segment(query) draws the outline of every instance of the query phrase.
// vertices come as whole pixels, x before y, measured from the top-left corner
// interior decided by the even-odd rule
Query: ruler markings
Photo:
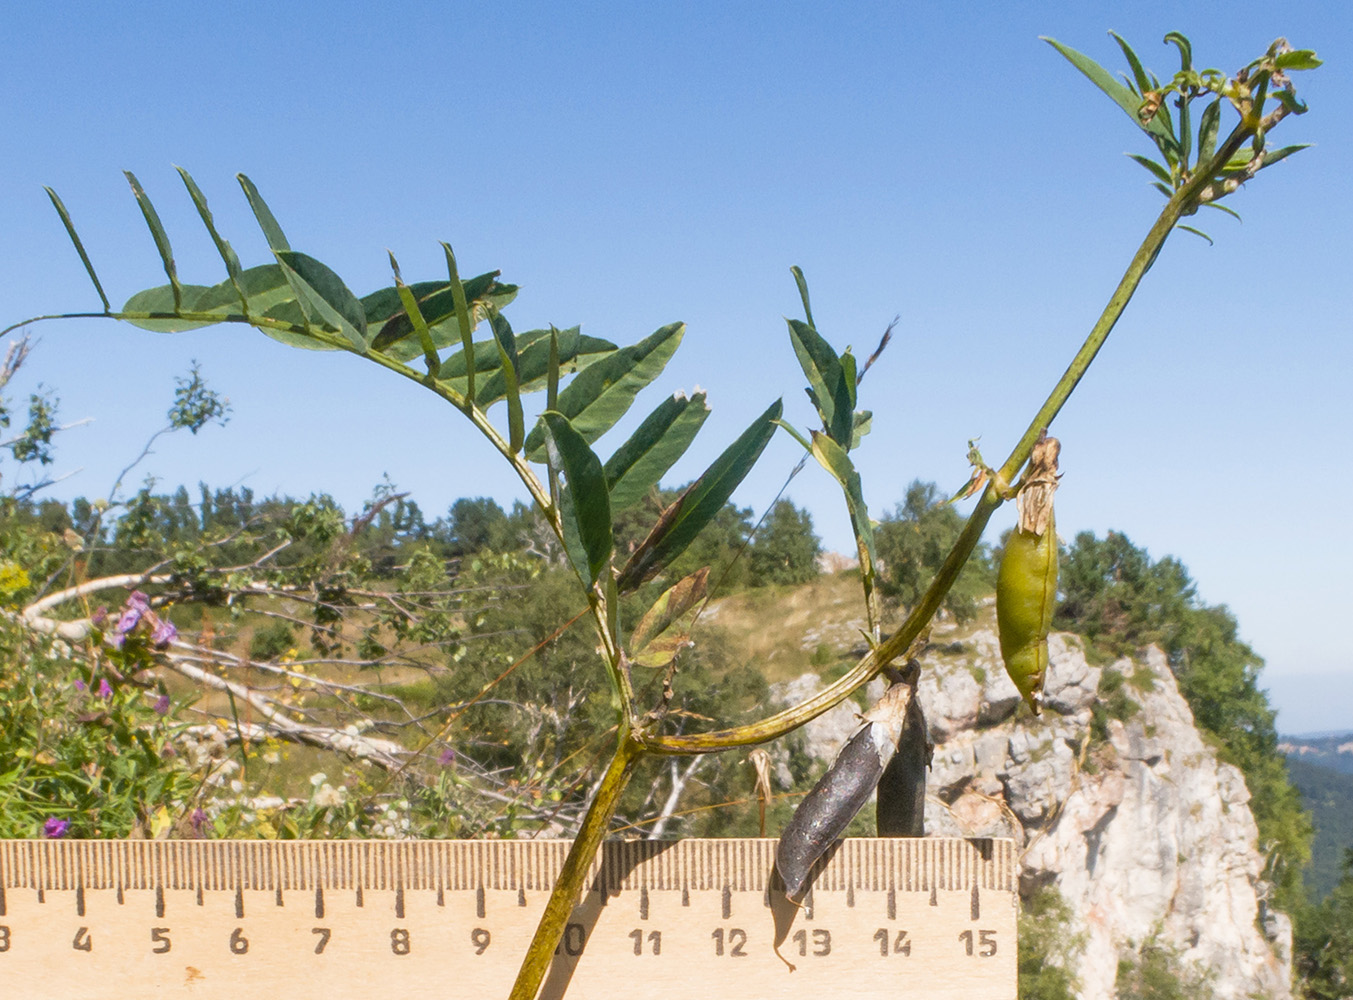
[[[87,889],[247,890],[276,892],[291,889],[472,889],[541,891],[550,888],[560,869],[568,843],[539,841],[461,842],[342,841],[336,842],[108,841],[0,841],[0,890],[21,888],[60,891]],[[1008,842],[933,841],[848,841],[817,866],[815,884],[823,890],[918,891],[986,889],[1009,892],[1014,888],[1013,852]],[[591,884],[613,896],[625,891],[675,889],[760,891],[767,887],[775,840],[607,843],[588,873]]]

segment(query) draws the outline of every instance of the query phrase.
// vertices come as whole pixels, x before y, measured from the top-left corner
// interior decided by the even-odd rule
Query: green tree
[[[1181,961],[1177,949],[1153,935],[1136,951],[1120,957],[1115,984],[1118,1000],[1212,1000],[1215,994],[1205,974]]]
[[[1061,599],[1054,618],[1055,627],[1070,628],[1087,637],[1107,644],[1116,651],[1127,652],[1154,642],[1168,649],[1175,644],[1188,612],[1196,600],[1196,588],[1182,564],[1171,556],[1153,562],[1145,550],[1137,547],[1124,535],[1110,530],[1102,541],[1091,532],[1081,532],[1062,554],[1059,575]]]
[[[816,578],[819,572],[817,562],[822,550],[820,540],[814,532],[812,518],[808,511],[797,507],[790,501],[781,498],[773,505],[753,539],[748,555],[750,581],[757,586],[772,584],[794,585],[804,583]]]
[[[915,480],[909,486],[904,500],[884,516],[875,533],[878,554],[882,564],[881,591],[908,608],[914,606],[927,589],[963,528],[963,519],[954,507],[944,502],[936,484]],[[976,615],[978,599],[994,590],[995,580],[989,546],[978,546],[946,597],[943,607],[961,622],[970,620]]]
[[[451,555],[462,556],[481,551],[498,550],[508,538],[509,526],[508,516],[497,502],[488,497],[458,498],[450,507],[445,522],[438,522],[439,530]]]
[[[1353,994],[1353,848],[1345,854],[1342,879],[1321,904],[1308,906],[1300,915],[1296,925],[1294,939],[1297,976],[1304,996],[1310,1000],[1344,1000]]]
[[[1021,906],[1018,924],[1018,1000],[1075,1000],[1079,985],[1073,971],[1084,950],[1086,939],[1085,934],[1073,932],[1071,907],[1054,886],[1044,886],[1035,891]]]

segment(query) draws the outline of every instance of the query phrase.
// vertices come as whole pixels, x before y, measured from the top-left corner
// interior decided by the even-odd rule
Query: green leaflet
[[[557,409],[589,443],[597,439],[626,413],[637,394],[660,374],[679,345],[686,328],[682,322],[663,327],[635,345],[623,348],[595,362],[581,372],[560,392]],[[544,433],[538,425],[525,440],[527,458],[535,463],[544,461]]]
[[[810,386],[809,395],[822,418],[824,427],[832,437],[848,446],[850,442],[856,393],[853,358],[847,364],[813,327],[799,320],[787,320],[793,348]]]
[[[822,467],[832,474],[841,485],[845,493],[860,553],[862,573],[872,577],[877,559],[871,523],[863,496],[860,476],[846,452],[838,443],[820,432],[814,431],[812,437],[812,453]]]
[[[1170,173],[1165,167],[1148,157],[1138,154],[1128,153],[1128,157],[1149,171],[1152,175],[1173,189],[1174,181]]]
[[[388,286],[361,297],[361,301],[369,327],[383,328],[373,338],[373,347],[378,343],[386,347],[399,337],[393,329],[388,333],[382,332],[386,324],[402,315],[401,299],[396,286]],[[434,295],[450,292],[450,286],[446,280],[430,280],[410,283],[407,287],[413,292],[425,317],[444,306],[445,299],[432,300]],[[466,284],[476,295],[480,295],[497,284],[496,279],[501,272],[493,271],[469,280]],[[413,332],[411,325],[402,328],[404,336]],[[443,313],[439,318],[444,318],[448,314]]]
[[[388,251],[389,258],[397,289],[403,308],[414,328],[424,353],[424,358],[429,376],[434,378],[440,373],[440,360],[425,319],[412,291],[403,281],[398,263],[392,251]]]
[[[560,467],[566,479],[568,504],[560,504],[567,528],[571,527],[581,547],[581,553],[572,552],[573,546],[568,546],[577,571],[588,585],[594,584],[610,562],[613,545],[611,513],[601,462],[583,438],[561,413],[548,411],[541,416],[541,425],[557,453]]]
[[[1220,110],[1222,98],[1218,97],[1205,108],[1200,117],[1198,154],[1197,163],[1201,165],[1209,161],[1215,153],[1220,121]]]
[[[397,290],[392,287],[375,292],[361,299],[368,326],[379,329],[372,339],[372,347],[400,360],[410,360],[422,352],[412,324],[402,307]],[[438,349],[462,344],[461,326],[456,313],[454,288],[445,281],[415,283],[410,285]],[[518,289],[515,285],[501,283],[496,280],[500,272],[494,271],[470,279],[463,284],[464,295],[469,305],[467,314],[471,327],[486,314],[499,311],[515,299]],[[491,351],[490,368],[496,366],[496,351]]]
[[[604,467],[613,513],[625,509],[642,499],[648,492],[686,451],[710,412],[705,393],[700,391],[688,398],[683,394],[677,394],[664,400],[606,462]]]
[[[859,447],[862,438],[872,430],[872,411],[864,410],[856,412],[853,416],[853,429],[851,446],[852,450]]]
[[[1146,123],[1142,122],[1138,114],[1143,102],[1141,98],[1091,58],[1051,38],[1043,37],[1044,41],[1051,45],[1118,105],[1138,127],[1173,146],[1176,141],[1159,114]]]
[[[1179,32],[1171,31],[1164,36],[1164,43],[1176,45],[1180,53],[1181,63],[1181,71],[1186,72],[1192,70],[1192,54],[1191,43],[1188,38]]]
[[[800,294],[804,310],[807,325],[815,329],[816,325],[811,310],[809,291],[805,277],[801,268],[796,265],[791,267],[791,273],[794,278]]]
[[[467,386],[466,397],[472,400],[475,395],[475,380],[476,372],[474,361],[473,328],[475,321],[471,312],[465,292],[465,288],[460,278],[457,259],[449,242],[441,241],[448,272],[449,282],[453,297],[454,312],[461,337],[462,350],[468,358],[467,369]]]
[[[550,346],[549,330],[535,330],[516,335],[518,391],[523,394],[545,389],[549,374]],[[579,326],[558,331],[559,373],[566,374],[579,371],[616,349],[614,344],[601,339],[581,335]],[[490,362],[479,369],[493,373],[476,388],[476,403],[485,408],[506,397],[506,384],[500,365]],[[464,373],[464,353],[459,351],[460,373]],[[491,349],[488,361],[494,360]],[[477,359],[483,355],[476,352]]]
[[[183,167],[176,167],[213,242],[227,269],[228,279],[235,290],[243,311],[248,314],[247,296],[240,283],[241,269],[237,255],[229,243],[221,237],[215,226],[214,220],[206,199],[189,173]]]
[[[95,287],[103,305],[105,312],[111,312],[110,302],[98,278],[91,261],[80,239],[69,214],[63,202],[52,187],[43,187],[60,217],[68,236],[72,242],[91,281]]]
[[[161,313],[171,317],[184,310],[195,311],[194,306],[210,288],[196,285],[180,285],[177,289],[169,285],[163,285],[137,292],[123,305],[121,313]],[[180,332],[212,325],[218,321],[189,321],[175,318],[147,319],[128,317],[127,322],[147,330],[168,333]]]
[[[639,585],[677,557],[714,518],[753,466],[773,435],[783,409],[782,401],[777,400],[753,422],[678,499],[665,510],[648,536],[633,553],[620,574],[617,585],[622,592]]]
[[[294,323],[295,332],[263,327],[258,328],[266,335],[290,346],[316,350],[332,350],[337,349],[304,333],[305,321],[286,275],[280,265],[272,264],[250,268],[242,272],[240,283],[247,297],[250,315],[256,317],[261,315]],[[215,312],[234,313],[239,303],[231,297],[232,288],[229,283],[222,283],[208,290],[198,304],[199,308]]]
[[[253,267],[241,272],[239,284],[249,304],[249,316],[279,319],[293,324],[296,330],[289,331],[259,326],[261,332],[290,346],[321,350],[337,349],[305,333],[305,320],[286,275],[278,264]],[[147,319],[127,318],[127,323],[156,332],[178,332],[211,325],[231,317],[243,318],[239,295],[234,283],[228,280],[210,287],[181,285],[185,312],[219,314],[220,320]],[[145,312],[174,313],[172,288],[166,285],[141,291],[132,296],[123,307],[123,312]]]
[[[1293,154],[1310,147],[1311,144],[1295,144],[1272,150],[1265,150],[1265,157],[1262,169],[1266,169],[1271,166]]]
[[[244,192],[257,221],[264,234],[269,247],[274,252],[290,251],[290,246],[279,224],[254,184],[245,174],[242,173],[235,175]]]
[[[182,309],[182,288],[178,278],[170,242],[156,211],[152,203],[134,174],[129,171],[124,171],[147,225],[150,230],[167,276],[169,280],[175,311]]]
[[[548,378],[549,330],[533,330],[515,334],[519,368],[523,381],[518,388],[524,393],[542,390]],[[485,392],[482,382],[475,381],[479,405],[486,407],[504,398],[505,383],[501,374],[501,363],[495,340],[474,341],[473,349],[476,372],[481,378],[486,375],[495,384]],[[572,335],[576,334],[576,354],[561,358],[562,371],[569,372],[582,369],[617,349],[608,341],[582,335],[574,327],[559,333],[561,344],[574,344]],[[442,363],[439,379],[458,392],[464,394],[469,391],[464,350],[452,353]],[[541,374],[541,358],[544,358],[544,373]]]
[[[1322,60],[1317,57],[1313,50],[1307,49],[1302,49],[1279,54],[1275,59],[1275,65],[1278,69],[1298,71],[1315,69],[1323,65]]]
[[[303,312],[309,320],[343,335],[359,354],[367,351],[367,324],[362,305],[334,271],[317,259],[296,251],[277,251],[276,256],[292,286]]]
[[[1155,89],[1156,83],[1149,77],[1132,47],[1120,36],[1116,32],[1110,31],[1110,35],[1119,46],[1128,62],[1135,78],[1138,94],[1144,94],[1150,90]]]
[[[518,364],[516,342],[509,323],[497,312],[491,315],[490,320],[498,351],[500,362],[499,373],[503,376],[504,392],[508,407],[509,421],[509,447],[514,454],[521,450],[524,437],[524,420],[518,385]]]

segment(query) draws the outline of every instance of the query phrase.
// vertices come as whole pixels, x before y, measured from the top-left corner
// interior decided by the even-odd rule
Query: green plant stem
[[[756,723],[714,732],[679,736],[636,733],[636,737],[649,752],[666,755],[700,754],[765,742],[783,736],[836,706],[902,654],[929,624],[977,544],[992,514],[1002,504],[1007,487],[1027,461],[1039,434],[1049,426],[1080,381],[1127,306],[1175,225],[1197,207],[1197,198],[1237,150],[1253,136],[1253,127],[1240,123],[1205,167],[1201,168],[1168,201],[1134,255],[1118,285],[1087,338],[980,499],[927,591],[896,631],[841,678],[804,701]]]
[[[644,754],[643,748],[622,733],[615,753],[587,812],[577,836],[566,858],[540,921],[522,963],[510,994],[510,1000],[534,1000],[552,961],[554,951],[562,936],[574,906],[581,894],[586,874],[607,832],[620,798],[636,765]]]

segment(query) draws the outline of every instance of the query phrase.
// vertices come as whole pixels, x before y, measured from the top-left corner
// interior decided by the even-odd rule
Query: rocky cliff
[[[920,692],[935,747],[926,811],[926,831],[933,836],[1012,836],[1022,852],[1022,888],[1026,894],[1051,885],[1065,898],[1086,944],[1075,972],[1084,1000],[1112,999],[1120,957],[1132,958],[1145,944],[1165,948],[1196,981],[1206,981],[1220,1000],[1290,997],[1291,929],[1286,917],[1264,907],[1263,865],[1243,775],[1206,745],[1160,651],[1152,649],[1141,660],[1091,666],[1077,636],[1053,635],[1044,715],[1033,717],[1001,668],[996,634],[983,628],[958,638],[938,631],[933,641],[948,644],[927,657]],[[813,723],[803,735],[807,752],[828,761],[859,723],[849,703]],[[820,685],[815,674],[781,685],[785,700],[801,697]]]

